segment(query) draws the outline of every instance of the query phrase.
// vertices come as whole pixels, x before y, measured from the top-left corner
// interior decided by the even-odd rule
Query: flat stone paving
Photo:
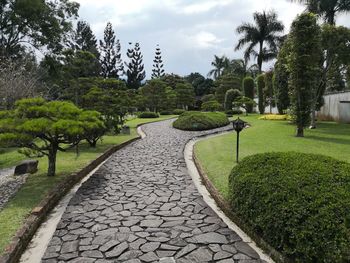
[[[70,202],[42,259],[44,263],[59,262],[79,262],[83,263],[96,262],[126,262],[130,263],[145,262],[177,262],[181,263],[192,262],[221,262],[226,263],[243,262],[250,263],[263,261],[259,259],[259,255],[222,221],[204,201],[194,185],[191,178],[188,174],[183,154],[184,147],[188,140],[199,135],[209,134],[213,131],[201,132],[184,132],[171,128],[171,120],[142,126],[147,135],[145,139],[137,141],[116,153],[86,182],[82,186]],[[228,130],[228,126],[215,131]]]

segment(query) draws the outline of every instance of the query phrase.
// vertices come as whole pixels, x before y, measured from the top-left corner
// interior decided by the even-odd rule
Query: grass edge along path
[[[102,142],[99,141],[96,148],[91,148],[84,142],[80,147],[80,153],[77,159],[74,149],[63,153],[59,153],[57,159],[57,174],[53,177],[46,177],[47,165],[47,160],[45,157],[40,159],[39,164],[39,169],[37,173],[29,176],[26,183],[20,189],[17,193],[0,212],[0,255],[4,253],[4,250],[11,241],[17,231],[21,226],[26,218],[32,210],[56,185],[62,181],[73,172],[77,171],[85,166],[91,161],[95,159],[111,147],[128,141],[138,137],[137,132],[137,126],[148,123],[170,119],[176,117],[175,115],[171,115],[150,119],[142,119],[136,118],[125,122],[131,129],[131,135],[104,136]],[[19,155],[23,159],[27,158]],[[17,158],[17,162],[21,160]]]
[[[256,114],[248,116],[241,116],[242,119],[250,123],[251,127],[242,131],[240,135],[240,160],[244,157],[258,153],[268,152],[293,151],[297,152],[321,154],[345,161],[350,162],[350,124],[340,124],[333,122],[319,122],[316,130],[305,129],[305,138],[295,138],[295,126],[286,121],[257,120],[261,116]],[[231,131],[231,133],[202,140],[196,143],[194,149],[196,155],[204,170],[214,185],[227,201],[228,195],[228,177],[232,169],[236,165],[235,161],[236,133]]]

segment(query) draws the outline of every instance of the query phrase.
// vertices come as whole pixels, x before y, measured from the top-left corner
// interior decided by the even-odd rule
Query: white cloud
[[[285,33],[288,33],[291,21],[305,8],[301,5],[292,3],[288,0],[277,1],[271,0],[163,0],[129,0],[125,1],[109,0],[77,0],[81,5],[80,12],[80,18],[89,22],[98,38],[102,38],[105,25],[109,20],[113,25],[122,44],[122,50],[125,54],[128,42],[140,42],[147,73],[151,72],[152,62],[156,43],[161,45],[166,71],[181,74],[187,74],[193,71],[197,71],[205,75],[210,69],[210,63],[213,58],[214,54],[222,55],[224,54],[232,58],[242,57],[243,51],[234,51],[234,47],[238,40],[239,36],[234,29],[243,22],[253,22],[252,12],[274,9],[278,14],[279,19],[285,24]],[[349,15],[343,15],[336,21],[340,24],[350,26]]]
[[[195,43],[196,41],[195,45],[201,48],[209,48],[214,46],[217,45],[223,41],[217,37],[212,33],[204,31],[202,31],[198,33],[194,36]]]
[[[182,10],[183,13],[188,14],[193,14],[207,12],[211,10],[216,7],[221,6],[225,6],[233,2],[232,0],[219,0],[215,1],[203,1],[185,6]]]

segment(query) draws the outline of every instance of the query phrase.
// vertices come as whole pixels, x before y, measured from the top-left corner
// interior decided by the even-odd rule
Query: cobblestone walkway
[[[238,235],[227,227],[223,221],[204,202],[194,185],[187,171],[183,154],[184,146],[189,139],[205,133],[179,131],[171,128],[171,120],[142,126],[148,137],[130,145],[113,155],[78,191],[71,201],[59,224],[42,260],[47,263],[52,262],[102,262],[177,262],[181,263],[192,262],[221,262],[225,263],[244,262],[248,263],[263,262],[252,248],[242,241]]]

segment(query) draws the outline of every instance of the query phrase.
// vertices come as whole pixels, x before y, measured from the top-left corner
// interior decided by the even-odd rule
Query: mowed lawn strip
[[[259,120],[260,115],[242,116],[240,118],[250,123],[251,127],[242,131],[240,137],[240,159],[253,154],[267,152],[292,151],[327,155],[340,160],[350,162],[350,125],[331,122],[319,122],[317,128],[313,130],[305,129],[305,138],[295,138],[295,126],[285,121],[275,121]],[[228,177],[235,163],[236,145],[236,133],[232,132],[231,133],[198,142],[195,146],[195,153],[208,176],[215,186],[222,194],[226,199],[228,196]]]
[[[131,130],[131,135],[104,136],[102,142],[98,141],[96,148],[90,148],[87,143],[82,143],[79,147],[79,154],[77,158],[75,148],[65,152],[59,152],[57,158],[57,173],[55,177],[46,177],[47,167],[47,157],[39,158],[39,171],[35,174],[29,176],[26,183],[22,187],[15,196],[0,213],[0,254],[2,254],[16,232],[20,227],[26,217],[30,212],[56,184],[60,182],[67,176],[73,172],[77,171],[85,166],[112,146],[117,145],[130,140],[138,136],[136,129],[137,125],[164,120],[177,116],[161,116],[160,118],[152,119],[140,119],[136,118],[126,122],[126,125],[130,126]],[[9,167],[26,158],[15,149],[5,149],[0,155],[0,168]]]

